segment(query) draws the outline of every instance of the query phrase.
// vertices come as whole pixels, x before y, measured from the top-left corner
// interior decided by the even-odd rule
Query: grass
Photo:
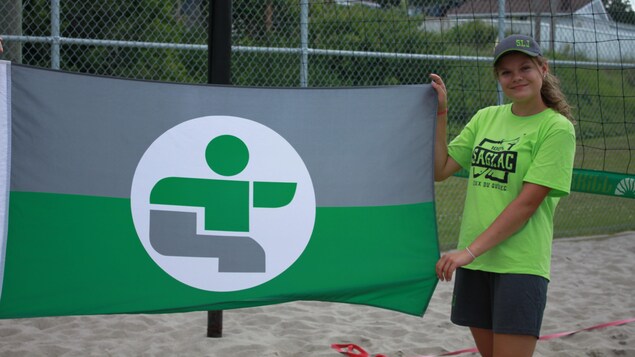
[[[620,173],[635,174],[635,132],[617,136],[603,138],[599,137],[587,139],[578,137],[578,144],[576,151],[575,167],[585,169],[614,172]]]
[[[436,206],[437,216],[439,241],[441,250],[446,250],[454,248],[458,240],[461,218],[465,196],[467,179],[455,177],[451,177],[440,183],[435,183]]]
[[[623,198],[574,192],[561,200],[556,210],[554,221],[554,237],[586,236],[591,235],[616,233],[622,231],[635,230],[635,199]],[[467,180],[459,177],[452,177],[441,183],[435,183],[436,203],[439,241],[441,250],[453,249],[456,245],[459,233]]]

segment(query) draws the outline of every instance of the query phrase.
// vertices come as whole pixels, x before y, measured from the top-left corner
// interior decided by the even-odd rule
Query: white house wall
[[[613,22],[595,20],[584,16],[575,16],[565,19],[561,18],[557,19],[555,35],[555,48],[557,52],[564,53],[581,60],[591,60],[631,62],[635,61],[635,26],[619,25]],[[427,31],[444,32],[454,27],[474,21],[474,19],[440,18],[436,19],[427,19],[420,29]],[[505,19],[505,33],[520,33],[534,36],[537,32],[535,17],[532,21],[511,19]],[[551,26],[549,16],[543,16],[540,21],[540,37],[539,41],[543,50],[550,50]],[[476,19],[498,29],[498,18]]]

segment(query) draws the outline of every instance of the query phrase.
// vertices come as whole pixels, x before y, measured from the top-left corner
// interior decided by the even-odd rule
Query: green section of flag
[[[159,181],[152,190],[149,203],[194,207],[203,207],[205,211],[205,228],[209,230],[218,230],[244,232],[249,231],[249,181],[214,180],[214,184],[210,184],[210,180],[205,179],[174,177],[168,177]],[[212,196],[216,200],[209,200]]]
[[[138,239],[132,221],[128,199],[38,193],[12,192],[10,196],[10,211],[4,281],[0,303],[0,318],[116,313],[165,312],[228,309],[277,303],[296,300],[317,300],[366,304],[418,315],[422,314],[436,285],[434,266],[439,255],[436,234],[434,206],[432,202],[402,206],[317,208],[315,227],[311,241],[298,261],[280,276],[259,286],[236,292],[210,292],[190,287],[172,278],[153,262]]]

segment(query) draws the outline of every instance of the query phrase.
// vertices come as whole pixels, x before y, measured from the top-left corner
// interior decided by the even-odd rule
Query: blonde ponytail
[[[550,108],[556,111],[567,118],[574,124],[575,120],[573,116],[571,107],[567,101],[565,96],[561,89],[559,79],[553,75],[548,70],[545,74],[541,90],[541,96],[545,104]],[[546,63],[547,59],[541,56],[532,59],[539,67]]]
[[[541,97],[546,106],[559,113],[575,124],[576,122],[573,116],[571,107],[567,101],[565,96],[560,87],[560,80],[549,71],[544,74],[543,83],[541,89]],[[547,63],[547,59],[543,56],[529,57],[538,67],[541,67]],[[496,67],[494,67],[494,76],[498,78]]]

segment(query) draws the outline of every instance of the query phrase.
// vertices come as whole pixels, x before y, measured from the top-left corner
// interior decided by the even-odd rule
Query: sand
[[[224,311],[223,338],[206,338],[207,312],[197,312],[176,314],[144,315],[82,316],[0,320],[0,356],[229,356],[233,357],[302,356],[330,357],[343,356],[330,348],[331,343],[356,343],[372,355],[381,353],[391,357],[413,357],[419,355],[434,355],[475,346],[466,328],[455,326],[449,322],[451,284],[439,283],[428,309],[422,318],[365,306],[307,301],[254,308]],[[552,275],[542,333],[547,334],[576,330],[612,321],[635,317],[635,278],[635,231],[616,235],[555,240]],[[571,336],[538,342],[535,356],[635,356],[635,323],[580,332]],[[462,356],[475,356],[468,353]]]

